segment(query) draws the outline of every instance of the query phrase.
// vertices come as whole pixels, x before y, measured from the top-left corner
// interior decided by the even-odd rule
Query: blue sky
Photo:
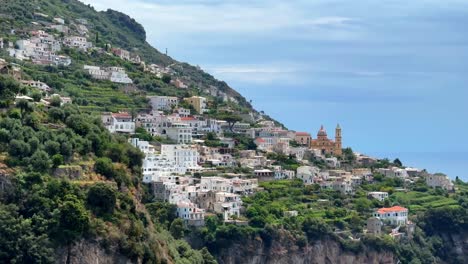
[[[315,133],[323,123],[331,133],[337,122],[343,127],[344,143],[357,151],[384,155],[411,156],[407,153],[435,154],[445,158],[459,152],[468,152],[468,124],[466,116],[468,112],[468,74],[468,36],[465,29],[468,22],[468,0],[422,0],[414,1],[392,0],[382,1],[360,0],[321,0],[259,1],[229,0],[219,1],[197,0],[166,1],[150,0],[85,0],[100,10],[111,8],[127,13],[145,26],[149,42],[162,51],[168,48],[170,57],[198,65],[219,79],[224,80],[253,102],[255,107],[268,113],[294,130]],[[436,164],[421,164],[437,170],[450,170],[448,163]],[[455,173],[461,173],[468,161],[468,154],[464,154]]]

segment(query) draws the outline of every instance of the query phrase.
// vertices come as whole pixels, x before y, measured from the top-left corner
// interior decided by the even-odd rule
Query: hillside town
[[[206,98],[182,98],[159,96],[150,96],[149,100],[151,107],[148,111],[132,117],[129,113],[102,113],[103,122],[111,133],[128,134],[130,143],[141,150],[145,155],[142,171],[143,181],[149,185],[156,199],[176,205],[178,214],[188,226],[203,226],[205,215],[216,214],[222,215],[225,222],[235,222],[242,225],[242,214],[246,211],[241,200],[261,190],[259,183],[269,181],[300,179],[304,185],[314,185],[323,190],[332,190],[351,196],[361,184],[373,182],[376,175],[391,178],[399,179],[408,184],[424,179],[428,186],[453,192],[454,186],[447,176],[442,174],[430,174],[423,170],[413,168],[391,166],[384,168],[371,169],[379,160],[357,153],[350,153],[357,158],[352,165],[346,158],[342,144],[342,128],[336,125],[334,139],[329,138],[326,128],[321,126],[314,138],[310,133],[288,130],[268,120],[256,120],[254,124],[240,121],[230,126],[226,121],[207,117],[199,114],[205,112]],[[383,225],[397,226],[389,234],[396,238],[404,235],[411,236],[414,225],[408,219],[408,209],[397,206],[376,209],[373,217],[369,218],[365,232],[376,235],[381,234]],[[160,143],[141,140],[134,136],[143,132],[152,136],[165,139],[167,143]],[[383,202],[388,198],[389,192],[369,192],[367,197]],[[252,149],[239,149],[239,138],[245,138],[253,143]],[[278,156],[295,161],[294,166],[282,164]],[[179,106],[179,102],[188,102],[192,108],[188,109]],[[212,146],[213,139],[219,142],[218,146]],[[405,227],[406,233],[399,232],[400,227]]]
[[[240,112],[227,106],[215,108],[214,100],[236,104],[237,100],[214,87],[207,87],[200,93],[186,96],[146,95],[147,109],[136,111],[100,112],[101,121],[109,132],[126,136],[129,143],[144,153],[141,170],[142,181],[150,187],[155,200],[169,203],[177,206],[177,215],[188,226],[204,226],[205,215],[220,215],[225,222],[245,224],[243,199],[261,191],[260,183],[283,180],[300,180],[306,186],[316,186],[321,190],[332,190],[351,197],[361,185],[374,182],[375,177],[397,178],[409,185],[423,179],[431,188],[441,188],[449,192],[454,191],[454,185],[445,174],[431,174],[423,170],[393,165],[374,167],[381,160],[354,152],[349,148],[344,148],[342,129],[339,124],[335,127],[333,138],[322,125],[315,134],[291,130],[257,112]],[[94,46],[89,35],[89,22],[85,19],[79,19],[66,23],[62,17],[53,18],[54,23],[45,28],[27,32],[30,37],[7,43],[0,37],[0,49],[6,50],[9,56],[18,61],[27,61],[37,65],[68,67],[73,64],[73,59],[63,54],[63,49],[72,49],[79,52],[95,52],[109,55],[129,63],[140,65],[145,73],[164,79],[177,90],[188,90],[190,86],[185,81],[184,76],[176,76],[173,65],[166,66],[154,64],[147,65],[138,54],[106,44],[105,48]],[[16,101],[24,100],[47,106],[73,103],[72,97],[60,94],[46,83],[38,80],[23,80],[20,66],[0,59],[0,70],[13,76],[25,86],[39,91],[46,96],[38,101],[22,93],[16,96]],[[397,227],[391,230],[391,236],[401,236],[400,226],[412,231],[413,224],[408,220],[409,209],[395,205],[376,209],[372,217],[368,219],[365,232],[376,235],[381,234],[383,225]],[[96,81],[110,82],[117,85],[130,85],[134,83],[124,67],[109,65],[83,65],[81,69],[87,78]],[[383,202],[387,200],[389,192],[368,192],[368,197]],[[296,211],[288,211],[291,216],[297,215]],[[405,192],[404,188],[396,191]]]

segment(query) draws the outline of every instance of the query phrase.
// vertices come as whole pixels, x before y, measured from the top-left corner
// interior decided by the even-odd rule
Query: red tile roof
[[[261,143],[264,143],[266,141],[262,138],[258,138],[254,141]]]
[[[296,132],[296,136],[310,136],[310,133],[304,132]]]
[[[112,116],[116,118],[132,118],[132,116],[128,113],[113,113]]]
[[[181,119],[180,117],[181,121],[190,121],[197,120],[193,117],[181,117]]]
[[[403,212],[408,211],[408,209],[400,206],[392,206],[394,207],[386,208],[381,208],[376,211],[380,214],[381,214],[393,212]]]

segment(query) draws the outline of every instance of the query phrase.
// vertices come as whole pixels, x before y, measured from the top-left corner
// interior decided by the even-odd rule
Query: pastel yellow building
[[[208,100],[204,97],[197,96],[193,96],[189,98],[185,98],[184,100],[194,107],[194,109],[200,114],[204,114],[202,113],[206,112],[206,102]]]
[[[342,138],[341,129],[339,125],[337,125],[335,132],[335,140],[332,140],[328,138],[327,133],[323,126],[323,124],[317,135],[317,139],[313,140],[311,140],[310,148],[320,150],[321,153],[325,155],[328,154],[336,156],[341,156],[342,154]]]

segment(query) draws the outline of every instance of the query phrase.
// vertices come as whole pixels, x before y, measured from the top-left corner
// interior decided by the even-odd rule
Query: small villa
[[[386,208],[381,208],[375,211],[373,216],[375,217],[379,217],[384,223],[389,223],[395,225],[405,225],[408,221],[408,209],[400,206],[392,206],[394,207]]]

